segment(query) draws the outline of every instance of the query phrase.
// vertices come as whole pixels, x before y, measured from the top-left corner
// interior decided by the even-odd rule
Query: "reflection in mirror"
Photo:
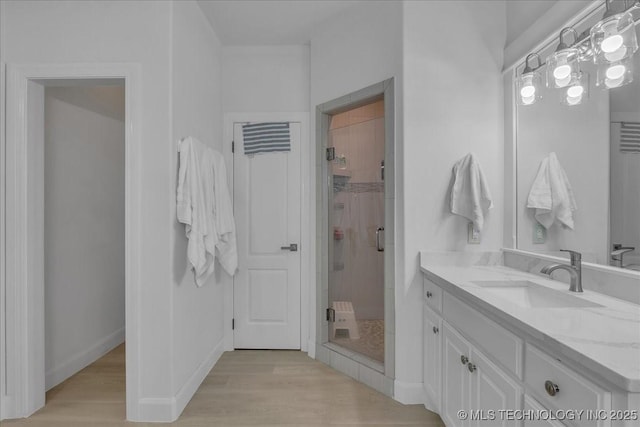
[[[531,105],[516,106],[517,180],[517,248],[523,250],[559,255],[559,249],[572,249],[582,252],[584,261],[640,270],[640,51],[632,59],[634,63],[634,81],[626,86],[610,89],[596,86],[596,67],[592,61],[580,62],[581,69],[590,76],[587,98],[579,105],[569,106],[562,102],[563,91],[541,85],[541,98]],[[566,210],[573,221],[573,230],[556,218],[550,225],[541,214],[536,220],[536,209],[526,207],[532,188],[541,179],[538,175],[541,166],[550,153],[555,153],[559,164],[564,171],[575,201],[576,211]],[[634,28],[640,37],[639,27]]]

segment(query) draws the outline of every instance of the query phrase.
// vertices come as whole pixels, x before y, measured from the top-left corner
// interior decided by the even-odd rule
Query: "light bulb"
[[[553,72],[553,76],[554,76],[556,80],[563,80],[570,76],[571,72],[571,66],[570,66],[566,64],[565,65],[561,65],[555,68]]]
[[[607,79],[614,80],[621,79],[619,78],[623,77],[626,71],[626,67],[625,66],[621,64],[617,64],[610,67],[606,70],[606,75]]]
[[[610,88],[615,88],[621,86],[625,78],[621,77],[616,79],[611,79],[609,78],[605,79],[605,84],[607,88],[612,89]]]
[[[535,101],[535,95],[532,95],[527,97],[523,96],[522,99],[522,103],[525,105],[530,105],[534,103]]]
[[[561,79],[556,79],[555,82],[556,87],[561,88],[567,86],[571,81],[572,80],[571,75],[567,75],[567,76]]]
[[[567,94],[568,98],[574,98],[581,97],[584,91],[584,87],[580,85],[576,85],[567,89]]]
[[[573,96],[567,96],[566,100],[568,105],[575,105],[579,104],[582,100],[582,94],[578,95],[580,96],[571,97]]]
[[[535,94],[536,90],[535,86],[531,85],[526,85],[528,86],[524,86],[521,90],[520,93],[523,99],[526,98],[533,97]]]
[[[623,44],[623,38],[620,34],[615,34],[604,39],[601,43],[601,48],[603,52],[607,53],[611,53],[617,51]]]
[[[620,48],[612,52],[604,54],[605,59],[610,62],[616,62],[625,57],[626,53],[627,53],[627,49],[625,46],[621,46]]]

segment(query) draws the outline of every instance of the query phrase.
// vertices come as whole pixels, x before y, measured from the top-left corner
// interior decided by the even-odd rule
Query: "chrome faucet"
[[[620,244],[613,244],[613,250],[611,253],[611,261],[615,263],[614,265],[618,267],[624,268],[624,264],[623,259],[625,253],[632,252],[635,250],[635,247],[624,247]]]
[[[559,269],[564,269],[570,273],[570,291],[575,292],[583,292],[581,277],[581,253],[574,251],[561,249],[561,251],[568,252],[570,253],[570,259],[571,265],[561,264],[551,264],[542,268],[541,273],[551,276],[552,272]]]

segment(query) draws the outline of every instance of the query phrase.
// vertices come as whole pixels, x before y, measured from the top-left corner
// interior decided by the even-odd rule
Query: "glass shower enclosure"
[[[331,311],[329,326],[329,342],[367,357],[384,365],[384,159],[385,154],[384,101],[379,100],[335,115],[330,116],[328,143],[331,163],[329,168],[330,182],[328,210],[329,224],[329,304]]]

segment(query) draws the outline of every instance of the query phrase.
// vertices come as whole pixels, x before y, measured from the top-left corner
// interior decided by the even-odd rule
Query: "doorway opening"
[[[44,86],[43,146],[44,150],[44,300],[45,374],[46,404],[64,406],[70,389],[76,390],[75,401],[104,392],[112,404],[120,402],[122,414],[125,407],[125,375],[124,352],[125,328],[125,84],[123,79],[99,80],[48,80],[39,82]],[[103,375],[105,361],[95,362],[112,351],[108,384],[90,381],[98,374]]]
[[[113,350],[120,355],[119,369],[122,373],[120,388],[122,406],[117,415],[135,420],[139,415],[139,355],[140,229],[140,70],[137,64],[69,64],[8,64],[6,78],[6,133],[2,139],[3,223],[1,228],[5,273],[0,279],[0,292],[7,300],[0,308],[0,349],[4,362],[0,368],[0,419],[28,417],[45,405],[47,391]],[[44,122],[63,117],[62,124]],[[114,137],[117,143],[110,145],[108,136]]]
[[[330,177],[333,181],[328,209],[329,229],[333,241],[329,245],[330,260],[329,264],[329,341],[384,364],[384,159],[385,152],[384,113],[384,99],[379,100],[330,116],[328,148],[331,152]]]
[[[365,382],[387,395],[393,395],[394,363],[394,332],[395,253],[394,242],[395,217],[394,126],[394,80],[390,79],[317,106],[316,199],[317,236],[316,263],[320,274],[316,297],[317,303],[316,355],[318,359],[352,376],[355,372]]]

